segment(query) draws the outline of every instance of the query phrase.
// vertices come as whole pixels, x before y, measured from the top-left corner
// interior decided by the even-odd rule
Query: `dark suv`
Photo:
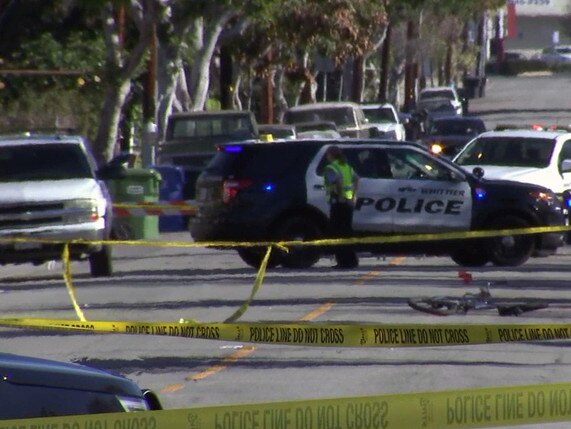
[[[99,370],[81,365],[3,353],[0,353],[0,396],[2,400],[0,406],[0,420],[21,419],[54,416],[154,410],[162,408],[156,395],[150,391],[143,391],[131,380]]]
[[[325,153],[328,146],[335,144],[341,146],[349,161],[360,177],[353,226],[356,235],[362,236],[444,232],[471,230],[517,228],[554,225],[561,226],[565,223],[564,209],[554,193],[544,187],[507,181],[484,180],[441,157],[435,156],[419,144],[377,140],[346,139],[339,140],[279,142],[267,144],[235,144],[220,146],[217,154],[199,178],[196,187],[198,212],[190,224],[191,236],[197,241],[232,241],[307,240],[328,236],[328,207],[323,186],[322,172],[326,163]],[[480,266],[490,261],[499,266],[514,266],[522,264],[533,254],[550,254],[563,244],[563,233],[556,232],[533,235],[515,235],[486,239],[388,243],[363,246],[359,245],[357,250],[381,254],[413,254],[450,255],[459,265]],[[299,246],[288,253],[275,253],[269,264],[295,268],[306,268],[316,263],[322,255],[332,249],[304,246]],[[241,247],[238,251],[243,260],[251,266],[259,266],[263,252],[261,248]]]

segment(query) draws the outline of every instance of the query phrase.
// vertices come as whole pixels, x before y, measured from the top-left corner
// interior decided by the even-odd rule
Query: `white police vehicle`
[[[190,221],[190,232],[196,241],[231,241],[308,240],[331,236],[328,226],[328,207],[323,186],[323,171],[327,161],[324,152],[333,144],[341,146],[349,161],[361,178],[355,208],[353,227],[356,236],[391,236],[405,234],[551,226],[563,226],[565,222],[565,209],[552,191],[540,186],[507,181],[498,181],[482,179],[447,160],[432,154],[422,146],[412,143],[377,140],[345,139],[335,140],[280,142],[269,144],[232,144],[221,146],[217,154],[199,178],[197,184],[198,215]],[[444,237],[434,241],[402,241],[391,243],[357,245],[357,250],[380,254],[413,254],[450,255],[459,265],[480,266],[490,262],[500,266],[521,265],[532,255],[554,253],[563,243],[563,234],[558,232],[533,235],[517,234],[486,239],[455,240]],[[332,252],[327,248],[299,246],[286,253],[275,253],[269,264],[295,268],[307,268],[317,262],[320,256]],[[251,266],[258,266],[264,253],[262,248],[240,247],[238,251],[243,260]]]

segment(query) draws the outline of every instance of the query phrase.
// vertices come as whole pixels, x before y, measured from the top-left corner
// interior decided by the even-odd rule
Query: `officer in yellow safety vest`
[[[338,146],[332,146],[327,149],[326,154],[328,162],[329,162],[324,171],[324,182],[326,193],[330,207],[330,232],[332,236],[337,238],[352,237],[352,222],[353,218],[354,204],[358,187],[359,178],[347,161],[346,157]],[[333,268],[344,269],[356,268],[359,263],[356,253],[349,245],[342,245],[335,248],[335,253],[337,265]]]

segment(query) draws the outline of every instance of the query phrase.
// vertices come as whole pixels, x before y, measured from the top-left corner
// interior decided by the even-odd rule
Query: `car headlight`
[[[552,205],[557,201],[558,201],[556,194],[546,191],[530,191],[529,194],[531,196],[537,200],[545,203],[548,205]]]
[[[103,208],[99,207],[98,201],[95,199],[79,199],[77,200],[70,200],[65,202],[64,205],[65,212],[64,219],[67,223],[73,223],[94,222],[100,219],[103,214]]]
[[[432,153],[437,154],[441,154],[443,150],[443,146],[438,142],[434,142],[433,144],[432,142],[430,149]]]
[[[143,411],[149,410],[146,401],[142,398],[123,396],[117,395],[117,398],[122,406],[126,412]]]

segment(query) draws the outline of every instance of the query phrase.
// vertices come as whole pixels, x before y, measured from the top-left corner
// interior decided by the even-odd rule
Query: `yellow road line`
[[[334,303],[328,302],[327,302],[320,305],[305,315],[297,319],[299,321],[309,321],[313,320],[326,312],[331,309],[334,305]]]
[[[257,348],[253,346],[244,346],[224,358],[218,363],[211,366],[200,372],[185,377],[185,381],[194,381],[201,380],[207,377],[215,374],[225,369],[234,362],[251,354]],[[335,304],[331,302],[327,302],[320,305],[303,316],[297,319],[299,321],[311,321],[330,310]],[[382,272],[381,270],[375,270],[367,273],[356,280],[353,284],[360,285],[366,281],[374,278]],[[178,391],[185,387],[184,383],[169,384],[160,390],[161,393],[166,393]],[[389,262],[389,266],[399,265],[406,257],[394,257]]]
[[[255,346],[244,346],[223,359],[220,363],[214,365],[196,374],[185,377],[185,381],[194,381],[203,379],[209,376],[219,372],[224,369],[230,364],[240,359],[249,355],[255,350]]]
[[[367,273],[363,275],[353,282],[354,285],[362,285],[366,282],[373,279],[381,274],[383,270],[377,269]],[[389,267],[393,266],[397,266],[401,264],[407,257],[401,256],[397,256],[399,257],[394,257],[390,259],[388,265]]]

